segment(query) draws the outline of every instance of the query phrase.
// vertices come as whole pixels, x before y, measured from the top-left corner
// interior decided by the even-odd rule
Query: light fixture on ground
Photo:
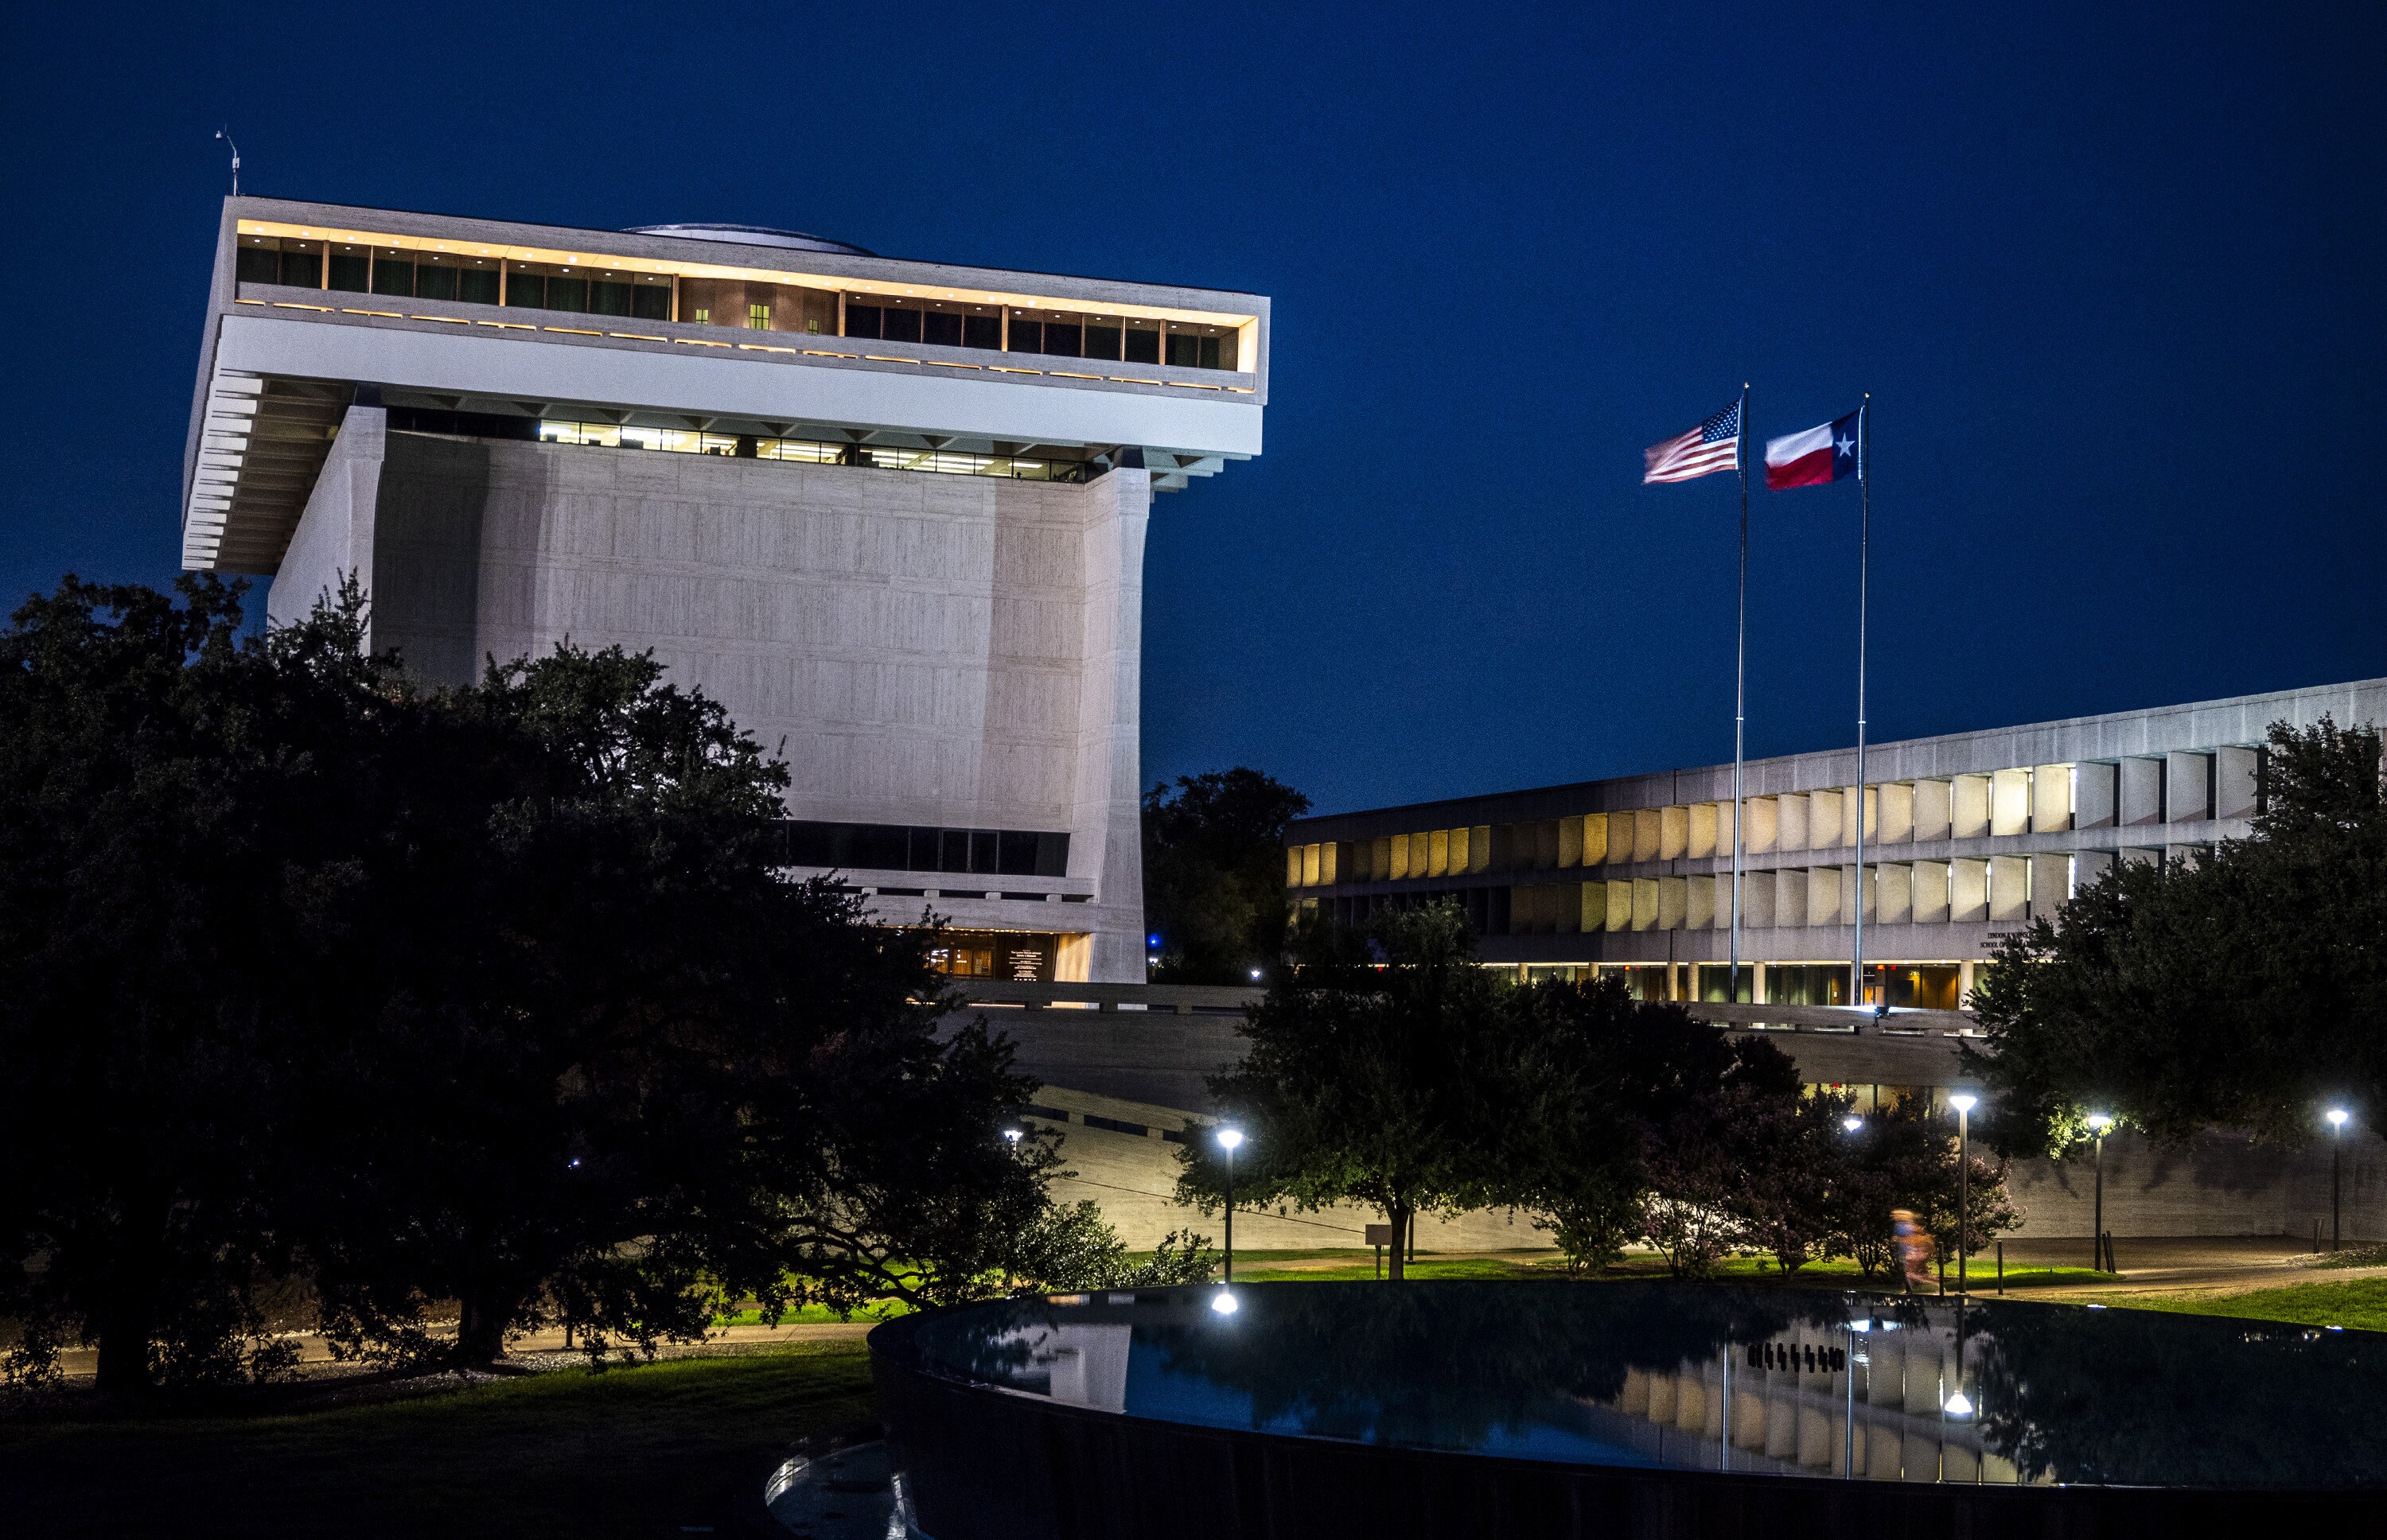
[[[2108,1114],[2091,1113],[2085,1118],[2094,1136],[2095,1200],[2092,1231],[2092,1270],[2102,1270],[2106,1260],[2102,1215],[2102,1157],[2103,1138],[2115,1120]]]
[[[1841,1119],[1843,1130],[1850,1133],[1858,1132],[1863,1126],[1864,1120],[1861,1116],[1851,1113]]]
[[[1223,1284],[1231,1284],[1232,1278],[1232,1218],[1234,1203],[1233,1178],[1234,1153],[1244,1139],[1241,1130],[1227,1125],[1217,1131],[1216,1140],[1225,1153],[1225,1223]],[[1234,1306],[1230,1303],[1223,1306],[1214,1306],[1231,1310]],[[1221,1298],[1232,1299],[1222,1294]]]
[[[1978,1097],[1969,1091],[1958,1091],[1950,1096],[1950,1103],[1958,1111],[1960,1145],[1959,1178],[1959,1202],[1956,1218],[1956,1249],[1958,1253],[1960,1295],[1967,1290],[1966,1260],[1969,1228],[1969,1146],[1968,1127],[1969,1112],[1977,1105]]]
[[[2332,1198],[2331,1249],[2333,1253],[2341,1249],[2341,1215],[2343,1132],[2350,1114],[2343,1108],[2331,1108],[2325,1115],[2332,1129]]]

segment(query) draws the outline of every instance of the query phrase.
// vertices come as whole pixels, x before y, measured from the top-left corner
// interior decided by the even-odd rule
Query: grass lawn
[[[1425,1257],[1408,1263],[1407,1273],[1408,1279],[1497,1279],[1545,1278],[1553,1276],[1553,1269],[1492,1258],[1471,1258],[1445,1261]],[[1237,1282],[1252,1282],[1276,1281],[1308,1281],[1370,1280],[1379,1276],[1370,1260],[1329,1268],[1279,1269],[1246,1266],[1244,1255],[1238,1254]]]
[[[1238,1251],[1238,1278],[1243,1281],[1370,1280],[1378,1277],[1372,1258],[1345,1250],[1285,1252]],[[1506,1257],[1473,1257],[1444,1261],[1427,1252],[1409,1264],[1408,1276],[1418,1279],[1527,1279],[1563,1276],[1558,1261],[1546,1252]],[[1807,1263],[1787,1281],[1796,1286],[1832,1288],[1887,1288],[1894,1286],[1894,1276],[1878,1273],[1868,1281],[1853,1262],[1839,1259]],[[2016,1267],[2006,1269],[2003,1281],[2008,1291],[2049,1285],[2116,1281],[2118,1276],[2080,1268]],[[1721,1262],[1715,1276],[1722,1281],[1760,1283],[1786,1281],[1770,1258],[1734,1256]],[[1603,1280],[1666,1278],[1664,1260],[1652,1254],[1634,1253],[1612,1270],[1595,1277]],[[1998,1283],[1993,1264],[1972,1270],[1969,1281],[1976,1294],[1992,1294]],[[1345,1259],[1339,1267],[1269,1268],[1267,1262]]]
[[[2122,1307],[2230,1317],[2371,1331],[2387,1331],[2387,1278],[2343,1281],[2304,1283],[2229,1295],[2173,1296],[2113,1296],[2101,1302]]]
[[[737,1357],[680,1359],[591,1373],[570,1370],[396,1403],[257,1416],[0,1423],[0,1531],[13,1536],[150,1535],[205,1536],[675,1536],[694,1529],[730,1534],[730,1494],[764,1475],[779,1449],[800,1434],[872,1417],[866,1351],[860,1340],[797,1343]]]
[[[873,1323],[913,1312],[913,1306],[902,1301],[890,1299],[865,1305],[843,1318],[826,1305],[810,1304],[783,1312],[778,1320],[778,1325],[833,1323],[840,1320]],[[762,1310],[749,1306],[715,1317],[714,1327],[760,1325],[764,1323]]]

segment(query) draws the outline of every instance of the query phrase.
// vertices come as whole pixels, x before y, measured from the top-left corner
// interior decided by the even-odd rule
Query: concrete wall
[[[2122,1267],[2130,1266],[2122,1238],[2139,1236],[2311,1235],[2317,1223],[2323,1245],[2328,1244],[2330,1218],[2330,1150],[2325,1139],[2294,1152],[2254,1145],[2241,1135],[2207,1134],[2182,1150],[2165,1150],[2126,1131],[2107,1139],[2104,1168],[2104,1223],[2116,1235]],[[2087,1153],[2068,1161],[2019,1161],[2009,1174],[2008,1192],[2026,1222],[2017,1234],[2030,1239],[2090,1235],[2094,1210],[2094,1168]],[[2344,1152],[2343,1236],[2347,1244],[2387,1241],[2387,1145],[2369,1136],[2347,1136]]]
[[[1039,1102],[1173,1130],[1212,1111],[1205,1079],[1234,1064],[1243,1052],[1239,1016],[1179,1016],[1149,1011],[997,1010],[982,1014],[1016,1044],[1017,1067],[1047,1083]],[[2133,1237],[2310,1235],[2317,1222],[2326,1243],[2330,1223],[2330,1148],[2322,1139],[2299,1151],[2263,1147],[2232,1134],[2208,1134],[2183,1150],[2164,1150],[2127,1131],[2107,1139],[2104,1220],[2120,1243]],[[1082,1126],[1065,1129],[1065,1154],[1080,1177],[1055,1194],[1093,1198],[1133,1245],[1147,1246],[1193,1219],[1168,1198],[1176,1178],[1176,1145]],[[1804,1079],[1860,1087],[1951,1086],[1959,1064],[1951,1039],[1879,1034],[1770,1034],[1797,1061]],[[2070,1161],[2017,1161],[2009,1171],[2008,1193],[2022,1218],[2014,1239],[2088,1238],[2094,1212],[2093,1168],[2085,1151]],[[2357,1134],[2345,1141],[2343,1223],[2346,1243],[2387,1240],[2387,1143]],[[1280,1247],[1358,1244],[1357,1231],[1371,1216],[1332,1213],[1238,1225],[1238,1244]],[[1497,1209],[1421,1231],[1426,1248],[1532,1246],[1547,1242],[1526,1217]],[[1984,1138],[1993,1108],[1974,1122]]]
[[[1150,494],[1147,473],[1122,470],[1081,486],[386,432],[385,411],[354,407],[273,585],[268,613],[286,622],[351,567],[370,580],[375,646],[398,646],[427,678],[458,682],[476,675],[483,659],[538,655],[561,642],[654,650],[677,686],[704,689],[792,772],[791,814],[828,821],[1070,831],[1069,881],[1002,878],[1003,889],[1040,890],[1036,902],[959,895],[936,906],[962,924],[1092,934],[1092,979],[1141,981],[1143,964],[1138,782],[1141,567]],[[886,918],[916,919],[921,900],[889,900]],[[919,887],[921,874],[854,874]]]

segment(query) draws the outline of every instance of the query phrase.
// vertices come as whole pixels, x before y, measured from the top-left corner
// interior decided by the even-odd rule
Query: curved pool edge
[[[882,1427],[904,1477],[919,1534],[940,1540],[1270,1540],[1290,1534],[1331,1540],[1434,1534],[1507,1540],[1629,1535],[1655,1540],[1868,1534],[1889,1523],[1900,1533],[1976,1534],[2027,1540],[2137,1536],[2174,1524],[2192,1533],[2334,1522],[2373,1531],[2387,1521],[2387,1491],[2249,1488],[1965,1484],[1578,1463],[1206,1425],[1072,1405],[963,1379],[925,1366],[911,1339],[939,1311],[888,1321],[868,1335]]]

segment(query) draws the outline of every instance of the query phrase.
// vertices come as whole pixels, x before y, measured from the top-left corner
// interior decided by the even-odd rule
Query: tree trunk
[[[97,1342],[96,1388],[105,1394],[141,1395],[154,1389],[148,1356],[157,1330],[158,1299],[162,1285],[164,1236],[169,1205],[135,1197],[124,1203],[118,1235],[119,1243],[92,1321]]]
[[[1393,1243],[1391,1247],[1387,1281],[1402,1281],[1406,1275],[1406,1260],[1413,1218],[1412,1212],[1408,1206],[1396,1205],[1387,1207],[1386,1214],[1392,1231]]]
[[[456,1350],[456,1360],[468,1367],[487,1367],[504,1355],[506,1328],[514,1314],[510,1302],[493,1295],[462,1298],[461,1305]]]
[[[155,1313],[148,1299],[136,1296],[143,1292],[133,1287],[120,1287],[95,1323],[98,1347],[95,1382],[98,1391],[110,1395],[141,1395],[153,1389],[147,1355],[154,1335]]]

